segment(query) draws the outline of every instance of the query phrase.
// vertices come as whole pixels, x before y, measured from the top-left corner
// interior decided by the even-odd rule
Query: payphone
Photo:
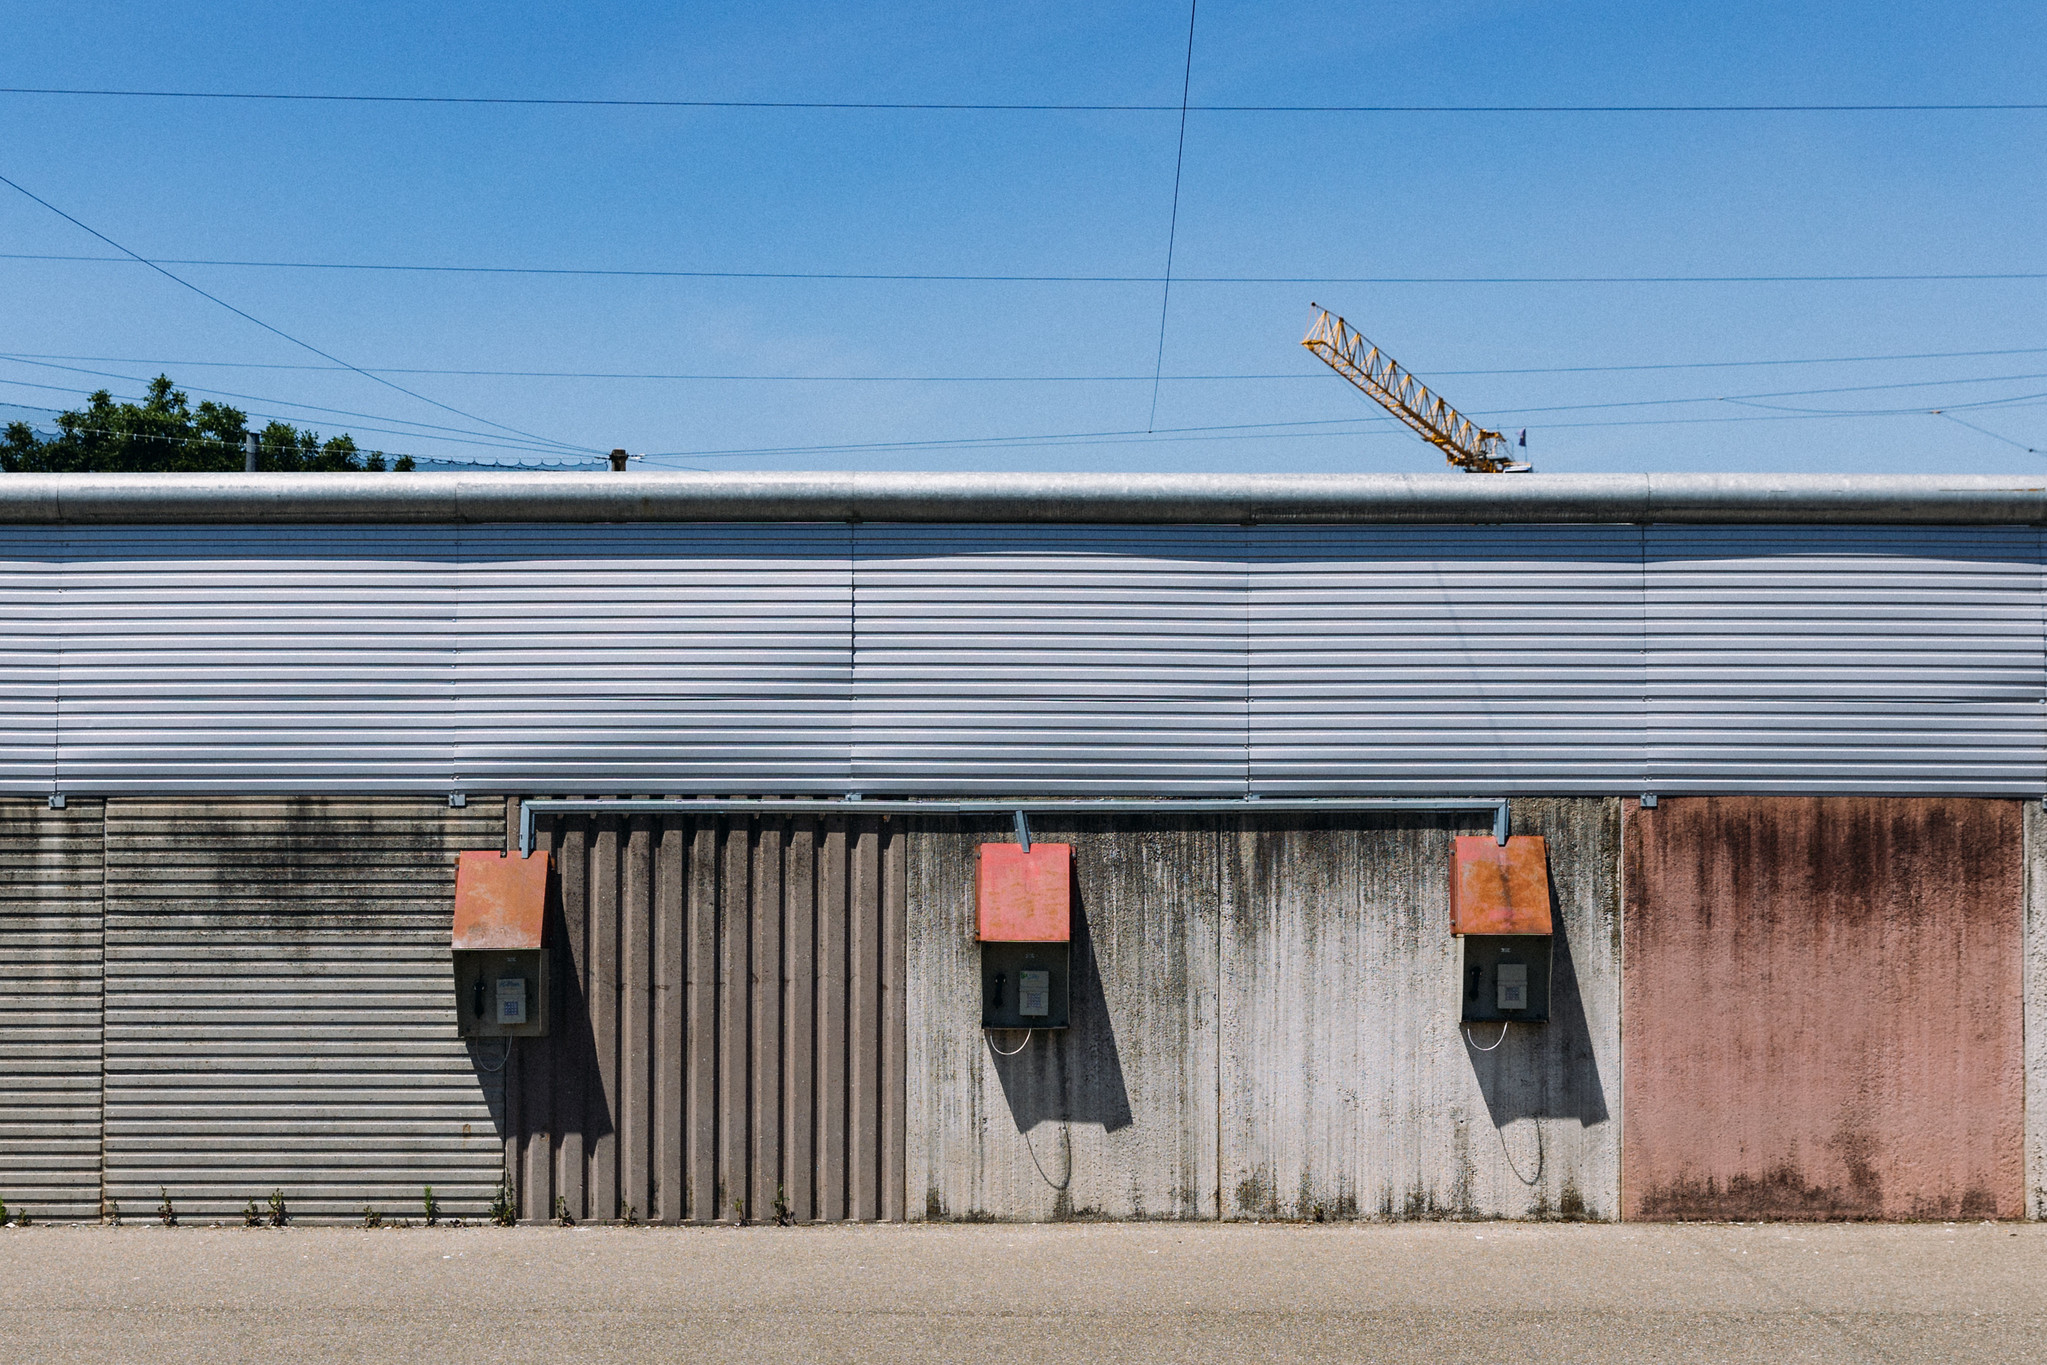
[[[544,937],[551,857],[514,858],[493,851],[465,851],[458,854],[452,946],[458,1034],[465,1037],[541,1037],[548,1033],[549,967]]]
[[[1452,933],[1462,941],[1462,1021],[1547,1023],[1549,1015],[1553,927],[1544,838],[1537,836],[1515,836],[1502,845],[1492,836],[1464,836],[1455,839],[1452,856],[1450,895]]]
[[[976,935],[981,951],[982,1025],[984,1029],[1062,1029],[1068,1027],[1070,990],[1071,904],[1071,846],[1064,844],[986,844],[979,846],[976,882]]]

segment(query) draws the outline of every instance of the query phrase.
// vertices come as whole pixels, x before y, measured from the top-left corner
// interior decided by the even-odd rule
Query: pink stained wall
[[[1965,798],[1688,797],[1626,812],[1624,828],[1622,1210],[1627,1219],[2019,1218],[2023,1204],[2023,811],[2017,801]]]

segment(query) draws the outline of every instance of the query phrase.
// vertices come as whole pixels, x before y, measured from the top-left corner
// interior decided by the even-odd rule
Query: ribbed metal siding
[[[389,1214],[418,1214],[423,1186],[431,1184],[451,1216],[481,1216],[503,1171],[501,1078],[482,1068],[501,1064],[501,1044],[466,1044],[456,1037],[449,944],[454,856],[459,848],[502,847],[503,805],[462,810],[409,799],[154,801],[114,799],[107,814],[105,1177],[108,1191],[131,1214],[155,1208],[162,1186],[189,1217],[228,1217],[280,1188],[297,1216],[354,1219],[367,1203]]]
[[[540,822],[541,843],[558,858],[562,916],[554,925],[555,1010],[550,1037],[517,1043],[509,1079],[513,1159],[523,1217],[545,1219],[559,1207],[578,1219],[638,1218],[655,1221],[900,1220],[905,1216],[905,828],[889,818],[579,816]]]
[[[2038,793],[2047,780],[2043,704],[2047,704],[2039,535],[2028,528],[1663,528],[1649,531],[1646,576],[1650,702],[1651,788],[1674,791]]]
[[[847,527],[775,526],[494,527],[464,529],[458,679],[461,730],[456,761],[461,785],[472,788],[623,793],[651,791],[801,791],[838,788],[849,772],[851,593]]]
[[[1024,527],[861,527],[857,540],[855,786],[875,792],[1242,792],[1245,779],[1245,584],[1242,531],[1236,528]]]
[[[69,540],[60,607],[64,626],[58,765],[63,789],[81,792],[446,790],[452,769],[448,724],[453,685],[454,585],[451,532],[442,528],[186,527],[83,530]]]
[[[75,801],[64,811],[51,810],[40,800],[0,800],[0,1201],[37,1219],[91,1219],[100,1216],[101,1068],[101,807],[98,801]]]
[[[50,528],[0,527],[0,793],[48,793],[54,789],[61,630],[59,581],[62,553],[62,533]]]
[[[1251,535],[1251,783],[1258,792],[1610,791],[1636,787],[1644,770],[1640,531],[1631,527],[1460,527],[1256,528]]]

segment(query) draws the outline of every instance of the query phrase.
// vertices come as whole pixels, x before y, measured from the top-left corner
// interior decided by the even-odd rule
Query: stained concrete
[[[1677,797],[1627,815],[1626,1217],[1633,1218],[2013,1218],[2024,1212],[2024,868],[2021,802],[1965,798],[1906,797]]]
[[[1541,1026],[1459,1028],[1461,945],[1449,934],[1447,882],[1451,837],[1477,827],[1456,817],[1187,817],[1033,822],[1033,839],[1072,842],[1079,893],[1072,1029],[1031,1039],[981,1033],[972,910],[973,845],[1012,837],[1001,821],[920,821],[910,847],[908,955],[908,1183],[911,1215],[933,1219],[1614,1217],[1618,1211],[1619,1001],[1618,802],[1585,798],[1516,801],[1515,831],[1548,836],[1559,930],[1552,1023]]]
[[[933,818],[916,822],[909,851],[907,957],[907,1184],[912,1219],[1200,1218],[1216,1216],[1216,952],[1221,879],[1219,816],[1111,819],[1033,819],[1033,841],[1071,843],[1076,886],[1070,1029],[1031,1035],[981,1031],[979,949],[973,938],[975,846],[1012,839],[1005,820]]]
[[[1550,1023],[1460,1026],[1462,944],[1449,933],[1448,862],[1452,835],[1470,830],[1442,817],[1356,822],[1245,821],[1234,835],[1222,957],[1221,1161],[1224,1216],[1239,1218],[1615,1217],[1618,1205],[1619,910],[1617,888],[1618,811],[1612,799],[1516,800],[1514,830],[1547,836],[1556,927]]]

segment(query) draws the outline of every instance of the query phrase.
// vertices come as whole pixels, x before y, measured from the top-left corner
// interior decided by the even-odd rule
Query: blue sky
[[[172,265],[167,268],[289,334],[482,421],[445,412],[326,362],[134,263],[0,258],[0,402],[57,409],[101,384],[124,396],[162,369],[193,392],[395,451],[454,458],[557,461],[505,427],[584,449],[649,452],[649,468],[1415,472],[1442,462],[1298,346],[1313,300],[1331,306],[1479,421],[1529,433],[1539,469],[2039,473],[2047,446],[2047,279],[1700,283],[1337,283],[1336,278],[2047,274],[2047,112],[1328,114],[1199,112],[1188,116],[1158,407],[1151,411],[1179,113],[706,110],[122,99],[0,94],[0,173],[151,259],[790,273],[1138,276],[1116,283],[647,278]],[[10,5],[0,86],[710,100],[1178,104],[1186,58],[1186,6],[124,5]],[[1447,3],[1409,8],[1202,0],[1193,38],[1193,104],[2047,103],[2047,6],[1856,4]],[[109,254],[103,243],[0,186],[0,249],[11,257]],[[1250,275],[1316,283],[1202,283]]]

